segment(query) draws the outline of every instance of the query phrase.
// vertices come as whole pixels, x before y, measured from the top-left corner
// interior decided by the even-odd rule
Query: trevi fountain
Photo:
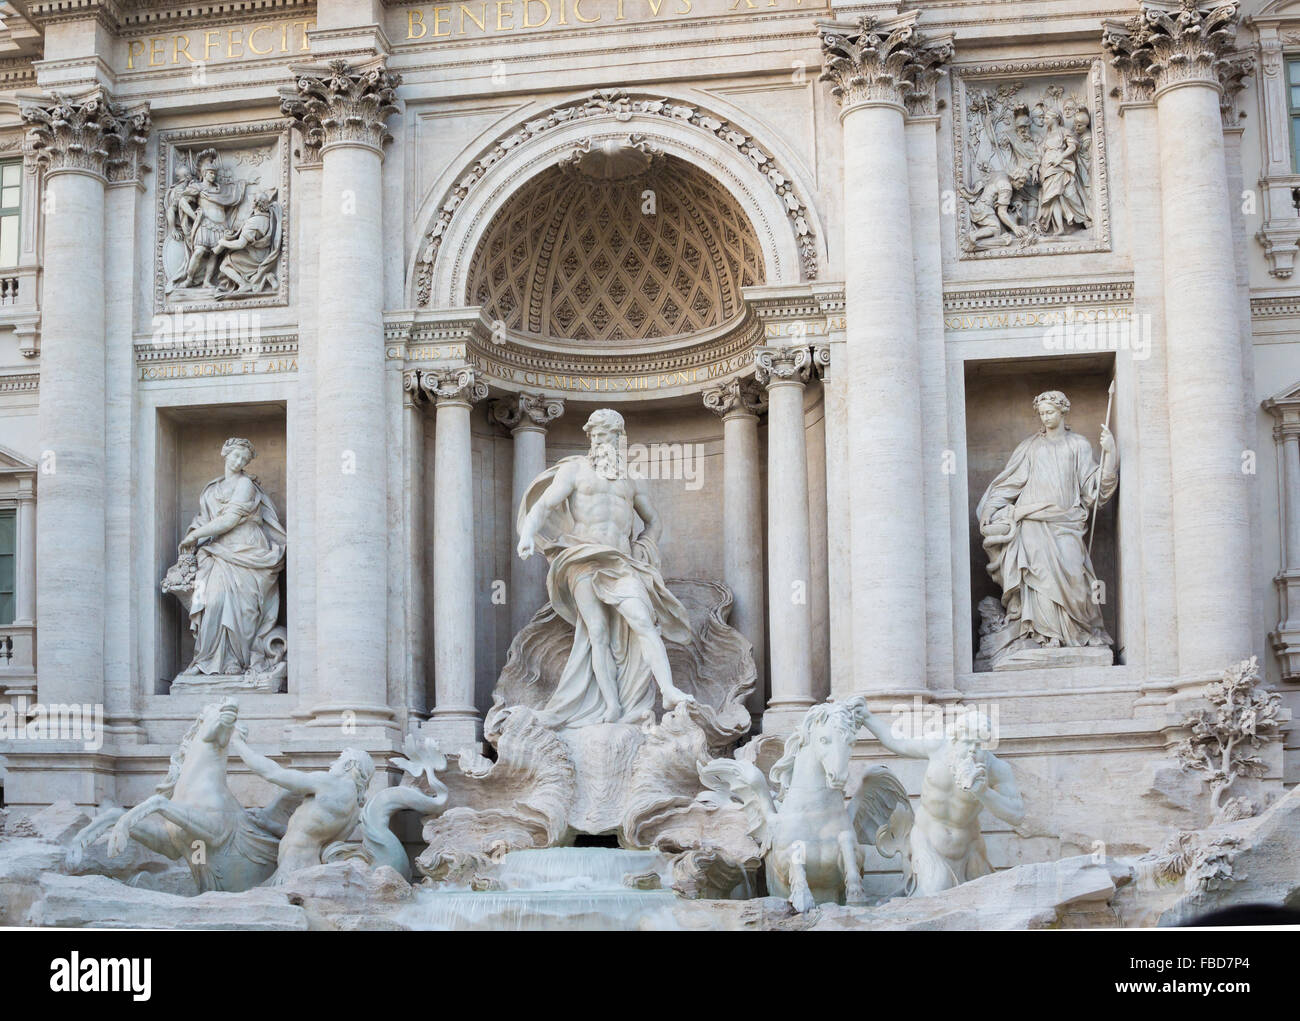
[[[268,930],[1010,930],[1179,927],[1239,906],[1300,909],[1300,413],[1300,132],[1300,0],[851,2],[836,0],[510,0],[438,4],[386,0],[179,4],[164,0],[0,3],[0,769],[0,926]]]

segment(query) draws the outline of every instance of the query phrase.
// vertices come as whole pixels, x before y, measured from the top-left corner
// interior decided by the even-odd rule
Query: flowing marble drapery
[[[693,638],[686,610],[664,583],[660,570],[657,546],[651,539],[629,536],[631,554],[574,536],[574,521],[563,503],[550,512],[536,531],[537,547],[550,561],[547,577],[548,600],[557,614],[574,628],[573,647],[560,680],[542,715],[548,725],[578,727],[601,722],[607,706],[596,682],[590,636],[578,610],[573,590],[578,580],[590,577],[595,596],[608,607],[607,626],[623,720],[651,717],[656,691],[652,671],[626,621],[614,608],[625,599],[639,599],[648,603],[665,640],[686,643]],[[550,485],[561,465],[570,460],[586,460],[580,456],[563,459],[536,478],[519,506],[517,526],[521,533],[529,511]]]
[[[237,515],[238,521],[231,529],[202,543],[196,551],[197,571],[189,612],[191,629],[195,642],[194,658],[185,673],[233,675],[263,668],[274,658],[266,643],[276,625],[279,608],[278,578],[284,567],[287,538],[270,498],[251,475],[216,478],[205,487],[200,497],[200,511],[190,526],[192,531],[224,515]]]
[[[1085,546],[1090,512],[1100,495],[1100,503],[1109,500],[1118,485],[1118,472],[1108,469],[1103,477],[1087,438],[1067,429],[1055,440],[1040,432],[1018,445],[1002,472],[989,484],[976,509],[990,574],[1002,589],[1007,625],[1004,642],[1035,635],[1065,646],[1110,645],[1094,594],[1095,571]]]

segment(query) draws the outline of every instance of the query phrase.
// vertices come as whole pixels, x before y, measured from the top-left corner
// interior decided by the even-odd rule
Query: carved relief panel
[[[160,144],[155,263],[155,307],[159,313],[224,309],[287,304],[288,298],[288,220],[289,154],[287,122],[277,120],[230,127],[191,129],[162,133]]]
[[[1099,61],[1079,58],[954,68],[954,157],[958,200],[958,245],[961,259],[973,259],[1025,255],[1106,251],[1111,248],[1103,112],[1102,68]]]

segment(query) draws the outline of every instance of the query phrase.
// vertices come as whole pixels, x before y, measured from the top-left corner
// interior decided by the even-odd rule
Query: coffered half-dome
[[[739,318],[744,311],[740,288],[764,282],[764,257],[750,221],[730,194],[714,178],[683,160],[647,151],[638,163],[637,152],[627,147],[619,153],[584,152],[539,174],[522,187],[496,215],[480,241],[470,267],[467,300],[510,329],[543,338],[596,343],[674,337],[709,330]]]

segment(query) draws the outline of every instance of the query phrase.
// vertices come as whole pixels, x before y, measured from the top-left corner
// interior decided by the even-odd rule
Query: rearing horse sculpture
[[[240,805],[226,783],[228,744],[237,724],[239,707],[236,698],[227,698],[204,707],[172,757],[170,770],[155,794],[129,811],[105,802],[97,816],[77,835],[69,849],[69,863],[75,865],[84,851],[111,827],[107,848],[112,857],[123,852],[130,838],[170,860],[186,860],[200,893],[210,891],[240,892],[262,884],[275,870],[279,840],[284,836],[284,825],[299,799],[283,795],[265,809],[249,810]]]
[[[713,760],[699,769],[705,786],[738,799],[749,823],[749,832],[763,850],[770,893],[788,899],[797,911],[804,912],[823,902],[866,903],[862,879],[865,847],[872,846],[888,858],[906,849],[913,816],[904,787],[883,765],[870,768],[850,800],[845,795],[853,743],[861,723],[865,700],[856,698],[841,702],[828,702],[812,707],[785,744],[783,757],[771,768],[771,779],[778,789],[775,796],[761,772],[751,763],[730,759]]]

